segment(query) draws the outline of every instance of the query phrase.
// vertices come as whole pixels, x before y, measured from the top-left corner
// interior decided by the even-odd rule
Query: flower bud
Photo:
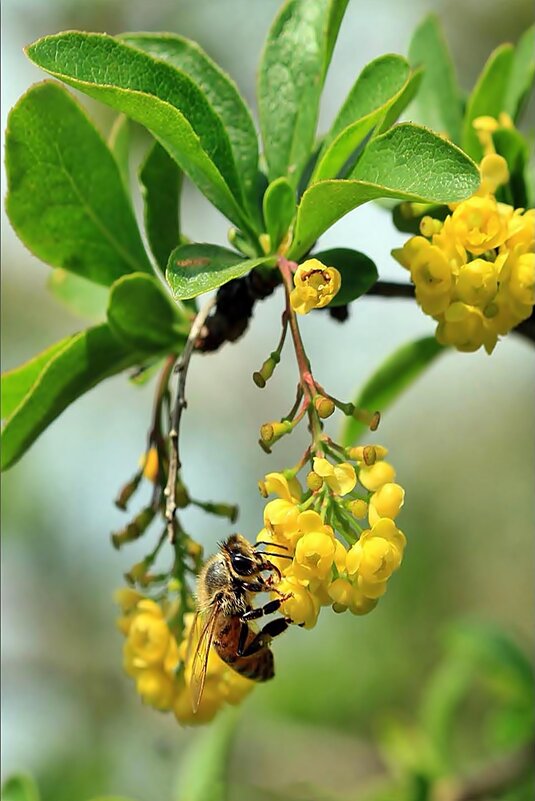
[[[110,537],[115,548],[119,548],[124,544],[135,540],[141,536],[148,527],[154,518],[155,514],[155,510],[151,505],[144,509],[123,529],[118,532],[113,533]]]
[[[352,501],[348,503],[347,507],[351,514],[358,519],[363,519],[367,516],[368,510],[368,506],[367,502],[361,499],[357,499]]]
[[[322,419],[325,419],[329,417],[334,413],[335,409],[335,404],[331,399],[321,395],[317,395],[314,400],[314,405],[319,417]]]
[[[143,474],[141,471],[135,475],[133,479],[123,486],[118,496],[115,501],[115,505],[122,510],[126,510],[128,502],[136,491],[140,483]]]
[[[281,422],[276,422],[266,423],[262,425],[260,430],[261,440],[265,445],[270,445],[274,443],[283,436],[292,430],[292,425],[290,421],[283,421]]]
[[[324,483],[323,479],[318,474],[313,471],[311,471],[307,474],[306,481],[308,488],[314,492],[320,490]]]
[[[153,483],[158,482],[159,468],[158,452],[156,447],[152,446],[147,453],[142,456],[140,460],[140,465],[143,469],[143,476]]]
[[[253,373],[253,382],[260,388],[264,388],[268,380],[272,376],[276,366],[280,361],[280,355],[278,351],[273,351],[263,364],[260,370]]]

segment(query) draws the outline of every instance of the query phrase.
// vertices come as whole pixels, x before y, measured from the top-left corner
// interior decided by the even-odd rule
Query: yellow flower
[[[327,267],[316,259],[310,259],[298,266],[294,276],[294,289],[291,293],[290,299],[292,307],[298,314],[305,314],[315,308],[322,308],[328,304],[339,291],[341,284],[341,277],[339,271],[333,267]]]
[[[305,628],[312,628],[316,623],[320,608],[320,604],[313,594],[294,577],[290,576],[282,579],[276,588],[281,592],[285,594],[291,594],[291,596],[284,601],[281,607],[282,614],[292,619],[294,623],[301,625]]]
[[[287,501],[296,502],[300,502],[302,495],[302,489],[297,478],[288,479],[281,473],[274,472],[266,475],[264,481],[265,490],[269,494],[276,494],[281,498]]]
[[[359,471],[359,482],[368,490],[375,492],[381,488],[384,484],[393,482],[395,478],[396,474],[395,470],[391,464],[385,461],[379,461],[369,467],[362,466]]]
[[[518,316],[518,322],[528,317],[535,302],[535,253],[519,253],[515,251],[509,255],[502,271],[502,279],[509,298],[513,312]]]
[[[299,533],[297,521],[299,516],[299,508],[293,503],[281,498],[269,502],[264,509],[264,524],[268,531],[273,532],[276,538],[282,538],[284,544],[285,540],[292,541]]]
[[[432,240],[432,244],[441,250],[448,262],[453,276],[457,275],[459,270],[467,261],[467,254],[465,249],[459,242],[456,236],[455,227],[452,221],[451,214],[444,221],[440,232],[433,235]]]
[[[478,257],[460,269],[455,290],[456,298],[466,304],[475,306],[484,307],[495,297],[498,289],[497,272],[494,264]]]
[[[348,463],[332,465],[327,459],[319,457],[315,457],[313,461],[313,466],[314,472],[322,478],[335,495],[345,495],[353,490],[356,484],[356,475],[353,466]]]
[[[336,579],[329,585],[328,592],[330,598],[336,611],[342,611],[350,606],[353,593],[353,585],[345,578],[340,577]]]
[[[367,597],[379,597],[369,594],[369,586],[378,582],[385,582],[401,563],[406,540],[404,535],[389,518],[381,518],[370,529],[363,532],[358,542],[354,544],[347,554],[346,563],[347,572],[351,575],[357,574],[365,582],[366,590],[361,582],[359,586]]]
[[[333,537],[320,530],[307,532],[297,541],[294,558],[293,573],[299,580],[309,581],[315,579],[324,580],[331,570],[334,559],[336,547]]]
[[[363,615],[368,613],[374,609],[378,602],[376,598],[366,597],[358,586],[353,586],[349,607],[350,612],[355,615]]]
[[[157,668],[150,668],[140,672],[136,678],[136,690],[146,703],[157,709],[164,711],[171,709],[175,692],[175,684],[172,678],[162,670]]]
[[[516,250],[517,246],[521,248],[521,252],[531,252],[535,250],[535,209],[530,209],[526,211],[522,209],[516,209],[509,220],[507,238],[505,242],[505,247],[509,250]]]
[[[508,228],[507,208],[512,213],[512,208],[498,205],[494,197],[490,196],[483,197],[473,196],[458,205],[453,212],[452,219],[457,238],[464,248],[475,255],[480,255],[503,244],[507,238]]]
[[[370,525],[374,525],[381,518],[388,518],[393,519],[396,517],[404,503],[405,491],[399,484],[389,482],[383,485],[371,498],[368,511],[368,517]]]
[[[476,351],[483,343],[484,334],[482,313],[476,308],[458,301],[451,304],[444,314],[444,318],[437,327],[436,336],[439,343],[445,345],[453,345],[459,350],[466,352]]]
[[[136,613],[129,628],[127,640],[125,646],[125,654],[127,654],[134,669],[145,668],[163,663],[170,645],[171,634],[158,604],[148,599],[143,599],[137,604]]]

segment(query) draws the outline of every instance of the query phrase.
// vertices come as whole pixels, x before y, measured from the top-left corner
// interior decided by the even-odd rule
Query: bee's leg
[[[278,610],[283,602],[289,596],[284,596],[270,601],[261,607],[249,610],[242,615],[241,619],[244,621],[248,621],[257,619],[266,615],[270,615]]]
[[[265,625],[240,655],[240,656],[247,657],[252,655],[260,650],[274,638],[284,632],[292,622],[291,618],[278,617]]]

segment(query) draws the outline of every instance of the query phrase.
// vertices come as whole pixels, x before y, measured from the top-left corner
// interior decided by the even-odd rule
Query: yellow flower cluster
[[[292,595],[282,604],[281,611],[295,622],[309,629],[315,625],[321,607],[329,605],[337,612],[348,610],[357,615],[365,614],[373,609],[386,590],[388,580],[401,563],[406,542],[405,536],[393,523],[404,502],[404,490],[394,482],[395,471],[391,464],[383,460],[388,451],[380,446],[350,448],[346,454],[352,462],[332,462],[321,456],[313,458],[313,470],[306,479],[310,491],[304,495],[295,477],[289,480],[281,473],[273,473],[266,476],[261,488],[265,495],[273,493],[280,497],[267,503],[264,510],[264,527],[257,539],[283,548],[281,558],[269,558],[281,570],[282,578],[276,589],[281,593]],[[337,537],[337,533],[345,539],[344,543]]]
[[[322,308],[329,304],[341,287],[341,275],[336,268],[323,265],[318,259],[312,258],[299,265],[294,275],[294,288],[291,293],[290,300],[293,310],[303,315],[315,308]]]
[[[226,665],[219,657],[214,649],[210,650],[203,694],[197,712],[193,714],[190,687],[192,662],[197,643],[198,631],[192,631],[194,616],[191,612],[184,616],[185,626],[183,635],[178,642],[170,623],[177,611],[176,604],[160,604],[129,588],[122,588],[116,592],[116,600],[123,611],[117,625],[126,638],[123,651],[123,664],[125,672],[135,680],[137,691],[145,703],[160,711],[173,711],[178,721],[183,724],[199,724],[211,720],[224,704],[238,704],[254,686],[254,682],[243,677]]]
[[[499,338],[531,315],[535,299],[535,209],[525,211],[497,201],[495,191],[509,180],[507,164],[501,156],[488,152],[480,164],[482,183],[477,193],[465,201],[449,206],[452,212],[443,222],[430,217],[423,217],[420,227],[421,236],[412,237],[402,248],[393,251],[393,255],[400,264],[409,270],[415,287],[416,299],[423,310],[438,322],[436,337],[441,344],[454,346],[461,351],[474,351],[483,346],[490,355]]]

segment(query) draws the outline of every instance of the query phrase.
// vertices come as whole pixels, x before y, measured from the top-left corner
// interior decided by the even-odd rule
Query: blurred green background
[[[242,707],[231,765],[232,799],[365,799],[380,786],[393,752],[399,763],[425,760],[409,730],[417,725],[422,690],[443,660],[445,634],[460,621],[479,621],[502,630],[528,654],[533,646],[533,392],[535,384],[529,345],[513,334],[492,355],[447,353],[385,416],[375,440],[386,445],[408,495],[400,524],[410,540],[405,561],[376,610],[364,619],[324,611],[314,631],[293,630],[276,644],[277,679],[255,691]],[[23,769],[36,775],[45,801],[79,801],[112,792],[142,801],[171,800],[189,748],[202,736],[141,705],[121,668],[121,636],[115,631],[112,592],[141,550],[113,552],[108,533],[124,520],[111,501],[120,485],[132,474],[143,446],[150,413],[152,385],[136,389],[122,376],[110,380],[65,412],[3,481],[2,607],[3,611],[2,777]],[[301,443],[282,441],[270,459],[256,446],[258,425],[283,413],[293,400],[295,369],[290,349],[265,392],[258,391],[250,378],[275,343],[281,300],[278,295],[258,306],[248,336],[214,355],[193,360],[183,446],[184,476],[195,496],[240,502],[239,530],[252,538],[260,527],[262,503],[256,488],[257,477],[294,462]],[[197,40],[236,80],[252,105],[258,53],[280,0],[128,0],[85,3],[62,0],[3,0],[3,117],[29,85],[45,77],[23,57],[22,46],[47,33],[76,28],[114,33],[127,30],[171,30]],[[324,129],[363,65],[384,51],[405,53],[412,30],[426,12],[434,9],[442,19],[465,90],[471,86],[491,48],[505,40],[515,41],[531,20],[530,0],[467,0],[364,3],[351,0],[327,81],[320,126]],[[432,332],[432,322],[409,302],[372,299],[359,301],[343,326],[319,314],[303,320],[303,334],[319,380],[339,397],[350,398],[378,362],[401,343]],[[15,238],[3,213],[2,369],[7,369],[83,325],[45,291],[48,269],[36,261]],[[376,259],[382,278],[404,280],[388,251],[404,241],[381,209],[370,204],[345,217],[323,238],[322,245],[357,247]],[[494,700],[479,687],[463,711],[459,764],[469,767],[518,739],[516,730],[501,743],[490,735]],[[226,222],[190,185],[185,188],[182,226],[189,237],[226,244]],[[209,551],[229,532],[226,524],[188,510],[183,519]],[[91,104],[92,113],[105,133],[112,119],[108,111]]]

